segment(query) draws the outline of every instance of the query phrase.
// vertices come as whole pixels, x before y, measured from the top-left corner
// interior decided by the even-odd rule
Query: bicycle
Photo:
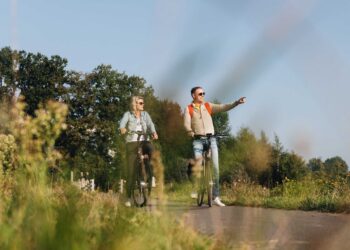
[[[136,175],[135,181],[133,185],[132,191],[132,195],[134,203],[137,207],[142,207],[147,205],[148,198],[150,197],[152,186],[152,173],[150,164],[145,164],[145,162],[150,160],[148,154],[143,154],[142,145],[144,141],[140,140],[141,136],[147,137],[150,135],[139,131],[131,132],[129,134],[137,134],[137,143],[138,141],[137,150],[137,156],[135,160],[135,177]]]
[[[210,208],[212,206],[213,196],[213,186],[214,184],[212,176],[212,170],[211,163],[212,165],[211,156],[211,138],[218,138],[216,139],[227,137],[226,135],[218,135],[208,134],[204,136],[197,135],[193,138],[205,141],[205,143],[203,143],[202,160],[200,175],[198,182],[197,200],[197,204],[198,206],[202,206],[204,199],[205,194],[207,191],[208,204]]]

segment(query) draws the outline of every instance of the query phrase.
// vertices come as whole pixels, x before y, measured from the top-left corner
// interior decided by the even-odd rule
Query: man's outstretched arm
[[[245,98],[247,97],[242,97],[237,100],[231,103],[227,104],[220,104],[210,103],[212,110],[213,113],[222,112],[224,112],[232,109],[241,104],[245,103]]]

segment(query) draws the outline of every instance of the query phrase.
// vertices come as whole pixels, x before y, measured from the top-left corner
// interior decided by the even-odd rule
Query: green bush
[[[1,154],[10,156],[1,158],[3,166],[8,163],[14,152],[13,171],[2,171],[0,191],[1,196],[0,211],[0,249],[174,249],[208,249],[213,248],[213,243],[209,238],[201,237],[180,223],[176,221],[161,210],[151,213],[138,209],[131,208],[127,209],[120,205],[117,193],[83,192],[69,183],[49,183],[47,168],[55,166],[61,159],[60,155],[54,148],[55,139],[63,128],[66,109],[65,105],[52,102],[36,112],[36,118],[28,116],[23,112],[24,106],[23,102],[17,102],[11,113],[11,132],[14,139],[10,136],[1,136]],[[10,143],[5,143],[8,138]],[[7,178],[10,173],[12,178]]]

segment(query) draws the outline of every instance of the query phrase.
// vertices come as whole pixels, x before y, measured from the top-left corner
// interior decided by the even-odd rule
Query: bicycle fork
[[[138,153],[140,157],[140,164],[142,177],[143,183],[140,183],[145,186],[147,185],[147,175],[146,171],[145,164],[144,160],[149,158],[148,157],[147,155],[143,155],[142,153],[142,149],[140,148],[138,151]]]
[[[210,162],[211,160],[211,156],[212,156],[210,147],[205,156],[206,157],[206,161]],[[214,184],[212,177],[209,181],[209,184],[212,188]],[[208,170],[209,171],[211,171],[210,167]]]

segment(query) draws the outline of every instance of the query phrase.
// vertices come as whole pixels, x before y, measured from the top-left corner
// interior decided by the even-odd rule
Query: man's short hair
[[[193,96],[193,95],[196,91],[198,89],[202,89],[202,87],[198,86],[194,87],[191,89],[191,96]]]

